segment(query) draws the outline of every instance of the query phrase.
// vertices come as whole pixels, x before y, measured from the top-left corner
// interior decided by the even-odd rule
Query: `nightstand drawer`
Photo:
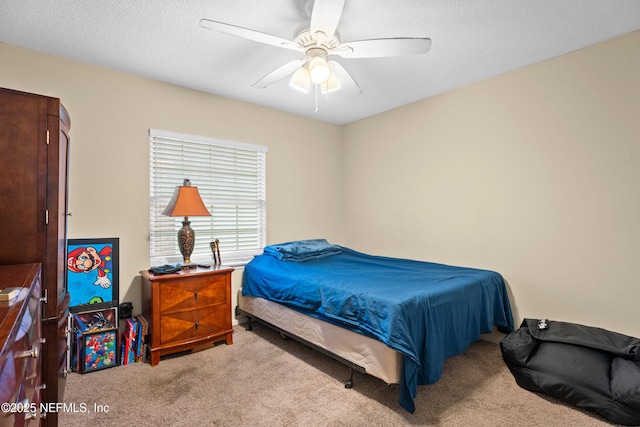
[[[221,304],[213,307],[209,306],[197,309],[187,311],[175,312],[168,314],[161,314],[160,321],[160,344],[163,345],[172,342],[182,341],[213,334],[230,329],[231,329],[229,307],[225,304]]]
[[[187,281],[168,281],[161,284],[160,289],[160,310],[161,314],[192,309],[196,309],[212,305],[220,304],[224,304],[227,298],[227,289],[225,276],[219,276],[195,277]]]

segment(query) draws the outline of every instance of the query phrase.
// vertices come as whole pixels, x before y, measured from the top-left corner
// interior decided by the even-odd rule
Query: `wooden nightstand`
[[[231,275],[233,268],[221,266],[213,266],[209,268],[195,268],[183,270],[173,274],[155,275],[146,270],[140,272],[143,278],[142,289],[143,313],[150,323],[149,344],[152,366],[158,365],[161,356],[192,349],[206,344],[224,340],[228,346],[232,344],[231,295]]]

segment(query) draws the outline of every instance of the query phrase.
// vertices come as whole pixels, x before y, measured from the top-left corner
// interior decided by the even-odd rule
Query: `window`
[[[222,261],[225,265],[244,264],[255,255],[261,253],[266,240],[266,157],[268,147],[150,129],[150,265],[174,264],[183,261],[178,248],[177,233],[182,226],[182,218],[163,216],[162,212],[170,200],[176,186],[182,185],[185,178],[190,180],[192,185],[197,187],[212,217],[190,217],[191,227],[195,232],[195,246],[191,258],[192,262],[212,263],[210,242],[218,238]]]

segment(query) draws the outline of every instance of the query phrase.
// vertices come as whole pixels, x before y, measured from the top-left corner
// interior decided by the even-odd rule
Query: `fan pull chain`
[[[319,85],[316,84],[315,87],[315,111],[313,112],[317,113],[319,109],[318,104],[318,97]]]

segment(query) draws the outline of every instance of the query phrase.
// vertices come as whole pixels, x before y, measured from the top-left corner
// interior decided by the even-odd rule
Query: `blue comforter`
[[[343,247],[334,253],[300,262],[292,262],[276,255],[272,247],[246,265],[243,277],[243,295],[259,297],[280,303],[309,315],[375,338],[403,354],[403,366],[400,388],[400,405],[410,412],[414,412],[418,385],[435,383],[440,379],[445,359],[461,353],[483,333],[491,332],[494,325],[506,332],[514,331],[513,319],[504,281],[500,274],[490,271],[402,259],[368,255]]]

